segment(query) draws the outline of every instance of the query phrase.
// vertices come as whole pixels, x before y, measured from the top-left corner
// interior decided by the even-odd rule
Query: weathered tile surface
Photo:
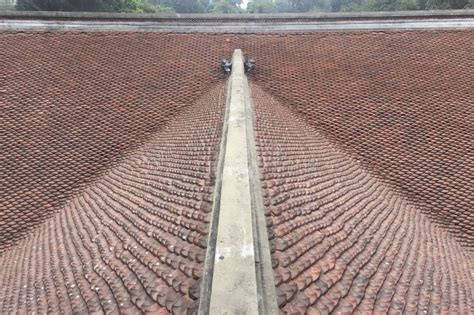
[[[429,221],[425,215],[405,198],[364,169],[360,161],[349,158],[323,136],[254,84],[253,94],[256,111],[256,128],[261,178],[274,263],[274,272],[279,305],[282,313],[291,314],[316,314],[333,312],[346,314],[357,312],[362,314],[395,312],[417,313],[469,313],[473,303],[472,255],[448,233]]]
[[[336,141],[350,154],[414,202],[435,222],[450,230],[462,244],[474,249],[474,223],[472,214],[474,202],[474,162],[471,149],[474,130],[474,31],[433,31],[321,33],[294,35],[256,35],[245,37],[245,52],[257,58],[257,67],[254,76],[254,82],[282,101],[284,105],[303,115],[306,121]]]
[[[472,302],[472,252],[474,237],[471,142],[473,125],[474,31],[418,31],[414,32],[352,32],[292,34],[41,33],[0,33],[0,102],[1,110],[0,232],[0,312],[32,312],[155,311],[162,313],[195,310],[207,232],[216,152],[224,106],[224,82],[219,70],[219,58],[229,58],[233,49],[239,48],[258,62],[251,76],[257,109],[257,129],[270,234],[274,248],[275,272],[282,311],[292,312],[358,309],[362,312],[394,310],[469,313],[468,304]]]
[[[0,313],[86,313],[103,312],[122,313],[151,312],[184,314],[197,308],[206,249],[217,154],[222,128],[222,121],[225,98],[225,85],[220,83],[182,113],[174,117],[157,132],[149,136],[146,143],[138,148],[84,190],[76,195],[55,215],[36,227],[26,238],[0,255]]]
[[[58,211],[71,196],[82,190],[101,173],[109,168],[128,151],[145,141],[149,135],[159,130],[181,110],[194,102],[197,97],[206,93],[214,82],[222,81],[219,66],[219,58],[231,56],[223,52],[225,47],[213,44],[217,41],[213,36],[203,35],[116,33],[0,33],[0,72],[4,77],[0,85],[0,102],[2,108],[0,130],[2,167],[1,190],[5,195],[0,198],[0,252],[14,243],[33,228]]]

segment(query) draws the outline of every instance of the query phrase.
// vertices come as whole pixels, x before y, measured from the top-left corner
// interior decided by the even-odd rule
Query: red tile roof
[[[253,84],[253,93],[256,116],[256,128],[262,186],[264,190],[266,213],[268,220],[279,306],[282,312],[291,314],[350,313],[386,313],[390,311],[412,313],[469,313],[473,300],[471,292],[473,281],[470,272],[474,267],[471,255],[448,233],[434,224],[404,196],[395,192],[381,180],[364,169],[362,163],[350,158],[320,133],[259,87]]]
[[[5,76],[2,97],[2,114],[1,133],[3,162],[2,189],[6,194],[0,200],[0,209],[9,209],[0,213],[0,252],[13,244],[28,232],[60,209],[71,196],[80,191],[100,173],[109,168],[128,151],[145,141],[149,135],[157,131],[178,112],[193,102],[196,98],[205,93],[214,82],[221,80],[218,63],[221,56],[230,56],[222,46],[214,45],[216,40],[213,36],[203,35],[108,33],[0,33],[2,60],[1,71]]]
[[[255,71],[250,75],[258,119],[256,125],[270,236],[273,248],[275,278],[281,310],[291,312],[359,309],[364,312],[372,310],[441,311],[468,312],[472,299],[472,253],[474,234],[472,216],[472,160],[469,154],[474,103],[469,93],[474,87],[472,30],[455,31],[353,32],[291,34],[237,34],[95,33],[0,33],[4,85],[0,90],[2,112],[0,136],[4,173],[1,178],[0,221],[0,269],[0,312],[89,312],[102,310],[175,312],[196,311],[203,268],[216,157],[221,131],[225,83],[219,71],[219,59],[229,58],[233,49],[239,48],[258,61]]]
[[[131,312],[146,312],[150,311],[181,314],[197,309],[208,235],[216,157],[220,138],[225,98],[224,84],[220,83],[202,98],[149,137],[146,144],[136,149],[127,157],[62,207],[59,213],[37,227],[30,235],[0,257],[0,313],[20,312],[56,313]]]
[[[319,33],[296,35],[263,35],[246,37],[244,41],[244,52],[256,58],[258,65],[253,77],[255,83],[298,113],[309,123],[337,143],[349,154],[413,202],[435,222],[450,231],[463,245],[474,247],[474,223],[472,213],[474,201],[473,171],[474,165],[470,152],[474,122],[473,102],[474,78],[473,44],[474,30],[459,31],[427,31],[344,33]]]

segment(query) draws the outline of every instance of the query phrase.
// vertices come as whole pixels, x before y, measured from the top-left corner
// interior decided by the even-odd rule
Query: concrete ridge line
[[[257,275],[257,266],[259,259],[257,255],[258,243],[256,239],[258,235],[255,228],[254,204],[251,177],[253,173],[250,168],[251,162],[250,146],[248,128],[248,92],[247,83],[244,71],[242,50],[238,49],[233,52],[232,63],[232,71],[228,88],[227,116],[225,121],[226,129],[224,150],[220,155],[220,160],[223,160],[220,177],[220,198],[212,209],[220,213],[212,215],[218,221],[215,227],[216,236],[214,252],[208,248],[206,259],[208,266],[213,263],[212,276],[210,283],[210,292],[203,287],[202,291],[210,295],[207,307],[202,299],[199,314],[258,314],[262,304]]]
[[[213,14],[199,13],[183,14],[163,12],[161,13],[125,13],[103,12],[74,12],[52,11],[4,11],[0,12],[0,18],[20,19],[100,19],[105,20],[109,19],[126,20],[170,20],[168,19],[179,20],[193,19],[200,20],[251,20],[274,19],[342,19],[365,18],[375,18],[412,17],[421,18],[459,16],[474,16],[474,9],[458,9],[456,10],[429,10],[407,11],[381,11],[359,12],[317,12],[295,13],[272,13],[250,14]]]
[[[216,170],[216,174],[211,215],[211,220],[209,226],[209,231],[206,254],[204,265],[203,276],[201,282],[200,299],[199,303],[198,314],[209,314],[210,299],[212,288],[212,282],[215,253],[215,249],[217,234],[217,226],[219,219],[222,179],[224,164],[224,159],[226,143],[228,125],[227,123],[229,114],[230,98],[231,80],[229,80],[227,84],[225,109],[222,127],[222,135],[219,147],[218,162]]]
[[[227,133],[222,180],[219,220],[217,227],[217,234],[209,312],[211,314],[258,314],[258,307],[257,283],[255,267],[255,242],[253,232],[250,183],[249,177],[247,131],[245,112],[244,81],[245,77],[242,50],[235,50],[232,59],[233,70],[230,78],[231,84]]]
[[[198,314],[242,313],[249,314],[277,314],[278,310],[268,236],[261,189],[253,125],[254,117],[248,82],[244,72],[242,50],[235,50],[233,56],[233,70],[227,85],[226,105],[214,192],[212,212],[204,270],[201,286],[200,300]],[[242,260],[242,251],[248,256]],[[242,236],[242,230],[247,231]]]
[[[207,22],[164,22],[142,21],[82,21],[38,20],[0,19],[0,31],[23,31],[42,32],[65,31],[96,32],[165,32],[188,33],[254,33],[287,32],[328,31],[343,31],[398,30],[469,29],[474,28],[474,18],[434,19],[421,20],[411,19],[404,19],[341,21],[287,22],[266,23],[248,22],[235,22],[229,23]]]

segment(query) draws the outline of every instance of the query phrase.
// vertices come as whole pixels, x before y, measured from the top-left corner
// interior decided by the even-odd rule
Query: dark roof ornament
[[[256,61],[254,59],[250,58],[246,59],[245,58],[244,66],[245,72],[249,72],[249,71],[253,70],[256,64]]]
[[[226,59],[222,59],[221,62],[221,68],[227,76],[227,74],[230,74],[232,67],[232,63],[231,61]]]

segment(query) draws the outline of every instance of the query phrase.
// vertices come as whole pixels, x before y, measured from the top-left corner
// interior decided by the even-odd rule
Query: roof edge
[[[373,12],[320,12],[298,13],[253,14],[186,14],[164,13],[121,13],[99,12],[77,12],[43,11],[0,11],[0,19],[6,20],[11,19],[20,20],[18,19],[53,20],[102,20],[106,21],[117,20],[144,21],[170,21],[185,22],[186,20],[201,21],[241,21],[248,20],[256,22],[264,22],[267,20],[303,20],[326,21],[365,20],[406,19],[419,19],[470,18],[474,17],[474,9],[463,9],[461,10],[437,10],[415,11],[395,11]]]

